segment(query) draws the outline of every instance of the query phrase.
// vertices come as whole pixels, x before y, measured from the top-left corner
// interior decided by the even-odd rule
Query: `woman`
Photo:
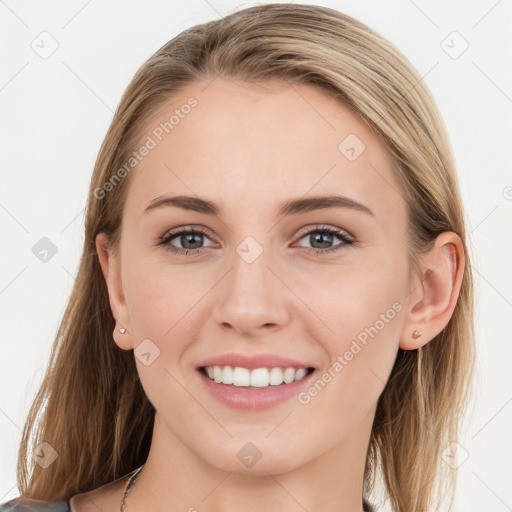
[[[122,98],[99,153],[90,185],[83,254],[72,295],[57,336],[48,369],[25,426],[18,464],[19,499],[3,505],[0,510],[134,511],[193,510],[311,510],[355,512],[380,509],[369,499],[380,471],[393,512],[430,511],[438,486],[445,498],[453,495],[454,469],[444,461],[455,452],[459,418],[467,399],[474,361],[473,289],[464,218],[453,158],[441,116],[419,74],[394,46],[357,20],[331,9],[309,5],[269,4],[242,10],[221,19],[190,28],[164,45],[139,69]],[[39,463],[29,472],[30,458]]]

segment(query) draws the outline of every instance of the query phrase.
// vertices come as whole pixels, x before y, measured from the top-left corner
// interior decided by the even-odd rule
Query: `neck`
[[[250,471],[240,472],[240,465],[233,465],[238,471],[221,469],[199,457],[188,449],[156,413],[152,443],[148,459],[128,494],[126,512],[146,511],[161,512],[172,510],[182,510],[190,512],[232,512],[242,510],[246,512],[278,512],[284,510],[321,510],[325,512],[362,512],[362,490],[367,448],[374,414],[373,409],[357,430],[336,446],[330,448],[317,457],[287,471],[275,464],[268,466],[263,465],[265,453]]]

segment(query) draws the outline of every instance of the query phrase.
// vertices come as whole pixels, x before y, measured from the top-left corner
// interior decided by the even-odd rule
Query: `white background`
[[[24,420],[41,379],[74,279],[82,247],[85,200],[95,158],[121,94],[140,65],[164,43],[188,27],[255,4],[216,0],[188,0],[182,4],[156,0],[106,2],[73,0],[38,3],[10,0],[0,0],[0,32],[1,64],[0,87],[1,124],[0,145],[0,215],[1,237],[0,266],[0,503],[18,495],[15,480],[15,461]],[[511,131],[512,123],[512,22],[512,0],[447,1],[433,0],[343,1],[315,2],[344,12],[369,25],[393,42],[421,73],[438,103],[447,126],[457,162],[463,199],[466,205],[477,290],[478,391],[460,441],[469,456],[460,467],[455,512],[512,511],[512,371],[512,336],[509,320],[512,316],[512,245],[510,235],[512,212]],[[455,30],[470,44],[467,50],[455,60],[446,53],[440,43]],[[32,247],[45,235],[59,248],[55,256],[45,264],[33,255]],[[45,30],[59,43],[56,51],[46,59],[41,58],[30,46],[38,44]],[[454,39],[455,50],[463,41]]]

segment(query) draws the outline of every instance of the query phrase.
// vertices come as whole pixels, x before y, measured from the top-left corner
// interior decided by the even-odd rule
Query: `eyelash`
[[[343,242],[334,247],[325,249],[306,248],[308,253],[315,253],[315,255],[324,255],[327,253],[331,253],[342,249],[346,246],[355,244],[354,238],[344,231],[330,227],[317,226],[315,229],[311,230],[300,236],[298,240],[317,232],[321,233],[325,233],[337,236]],[[175,247],[170,244],[171,240],[183,234],[201,234],[209,238],[208,234],[202,227],[192,228],[194,229],[181,227],[166,233],[164,236],[163,235],[157,245],[164,245],[166,250],[179,255],[186,255],[190,252],[194,253],[194,255],[198,255],[202,253],[203,249],[182,249]]]

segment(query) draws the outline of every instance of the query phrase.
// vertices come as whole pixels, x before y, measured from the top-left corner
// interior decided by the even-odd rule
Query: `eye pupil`
[[[332,243],[332,239],[333,235],[328,233],[318,233],[314,235],[311,235],[312,241],[314,240],[314,244],[315,243],[325,244],[320,247],[315,247],[318,248],[328,248],[330,243]],[[326,239],[325,241],[324,237],[328,237],[327,241]]]
[[[190,240],[193,245],[194,243],[193,239],[196,238],[196,244],[198,244],[198,248],[201,245],[202,241],[202,234],[190,233],[186,234],[184,234],[180,236],[180,242],[184,248],[191,249],[197,248],[196,246],[192,246],[192,247],[186,245]]]

